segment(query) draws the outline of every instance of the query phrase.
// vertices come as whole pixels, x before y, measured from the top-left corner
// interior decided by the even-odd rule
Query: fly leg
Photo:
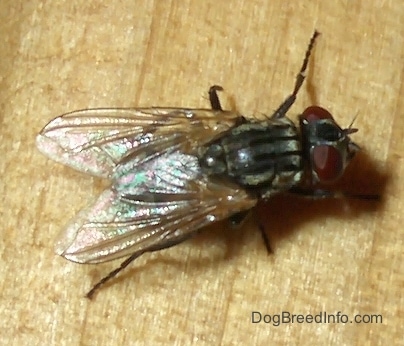
[[[122,261],[121,265],[112,271],[104,277],[93,286],[90,291],[86,294],[86,298],[91,299],[96,291],[98,291],[100,288],[102,286],[108,281],[115,277],[119,272],[123,270],[132,262],[146,252],[146,251],[141,250],[143,251],[138,251],[133,254],[123,262]]]
[[[230,222],[233,227],[237,227],[241,225],[243,223],[250,213],[249,209],[248,211],[242,211],[235,214],[234,214],[228,218]],[[261,234],[268,253],[269,254],[273,253],[272,248],[271,250],[269,239],[265,231],[265,230],[264,226],[260,223],[258,225]]]
[[[211,106],[212,109],[214,110],[223,111],[217,92],[218,91],[223,91],[223,87],[216,85],[212,85],[214,86],[211,86],[208,93],[209,95],[209,99]]]
[[[267,250],[268,255],[273,253],[272,248],[271,248],[269,239],[265,230],[264,226],[263,226],[260,222],[259,227],[261,234],[263,240]]]
[[[209,100],[211,105],[212,110],[220,111],[224,111],[222,107],[218,96],[217,91],[221,91],[225,90],[221,86],[217,85],[212,85],[214,86],[211,86],[208,92],[209,96]],[[244,117],[240,115],[238,120],[235,125],[240,125],[248,121],[244,118]]]
[[[337,198],[348,198],[364,200],[373,200],[377,201],[380,200],[381,196],[377,194],[356,194],[347,192],[337,191],[333,191],[321,189],[306,189],[294,187],[287,192],[294,194],[315,199],[330,198],[336,199]]]
[[[117,274],[123,270],[131,263],[136,259],[146,252],[150,252],[162,250],[173,246],[184,241],[189,238],[195,234],[195,233],[185,235],[185,236],[173,239],[170,239],[149,248],[138,251],[134,253],[124,261],[120,264],[121,265],[109,273],[93,286],[91,289],[86,295],[87,299],[92,299],[95,292],[99,290],[101,286],[102,286],[108,281],[114,278]]]
[[[286,99],[273,114],[271,118],[277,119],[284,117],[287,112],[296,100],[297,94],[301,87],[305,79],[306,75],[306,71],[311,53],[314,46],[315,41],[317,37],[320,33],[318,31],[314,31],[308,46],[302,66],[296,78],[294,89],[291,95],[286,98]]]

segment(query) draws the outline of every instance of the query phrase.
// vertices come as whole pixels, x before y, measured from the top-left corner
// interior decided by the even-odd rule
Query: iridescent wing
[[[239,211],[249,209],[255,205],[256,199],[229,182],[215,181],[202,174],[197,157],[193,154],[198,147],[212,140],[237,123],[239,116],[234,113],[203,110],[154,108],[150,109],[108,109],[88,110],[70,113],[51,121],[38,136],[37,142],[40,150],[53,159],[79,170],[112,179],[112,187],[104,192],[93,205],[79,213],[62,234],[56,244],[56,252],[70,260],[82,263],[97,263],[130,255],[137,252],[149,251],[177,243],[207,224],[227,217]]]
[[[240,116],[236,113],[201,109],[157,108],[123,108],[119,109],[90,109],[72,112],[56,118],[49,123],[40,133],[37,137],[37,146],[42,153],[56,161],[86,173],[101,177],[109,177],[117,164],[125,160],[129,160],[138,165],[159,155],[177,150],[190,151],[209,141],[235,125]]]
[[[56,246],[56,252],[70,260],[81,263],[97,263],[131,255],[138,252],[150,251],[167,247],[163,244],[176,244],[209,223],[223,219],[239,211],[252,208],[257,201],[242,189],[227,183],[213,181],[201,174],[197,157],[179,152],[164,154],[141,165],[135,172],[124,170],[115,176],[114,184],[111,189],[106,190],[93,205],[79,213],[58,240]]]

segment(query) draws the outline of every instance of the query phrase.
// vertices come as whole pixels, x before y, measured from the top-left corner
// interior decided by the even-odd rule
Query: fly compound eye
[[[344,168],[344,164],[342,156],[339,150],[333,146],[327,145],[318,145],[313,148],[312,153],[312,170],[317,174],[317,179],[321,182],[330,182],[335,180],[340,177],[343,172]]]
[[[302,120],[307,120],[305,121],[310,122],[317,121],[323,119],[329,119],[333,120],[333,116],[325,109],[321,107],[317,106],[311,106],[307,108],[306,108],[302,114],[301,117]]]
[[[300,121],[303,145],[306,157],[310,163],[310,169],[312,173],[313,182],[318,182],[327,183],[332,182],[341,176],[350,160],[356,151],[353,144],[350,140],[348,135],[355,132],[355,129],[342,129],[335,121],[330,112],[323,108],[318,106],[309,106],[300,116]]]

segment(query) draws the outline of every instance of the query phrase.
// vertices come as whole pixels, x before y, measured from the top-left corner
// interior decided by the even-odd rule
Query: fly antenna
[[[352,127],[358,116],[358,112],[354,117],[353,119],[348,127],[349,128],[344,129],[344,133],[347,135],[354,133],[355,133],[359,130],[356,128],[352,128]]]

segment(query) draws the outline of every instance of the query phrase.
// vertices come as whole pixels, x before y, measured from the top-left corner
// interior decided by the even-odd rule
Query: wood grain
[[[0,2],[0,120],[1,224],[0,255],[2,342],[8,345],[111,345],[174,344],[178,345],[299,344],[377,345],[384,343],[401,344],[404,319],[403,215],[404,135],[403,67],[404,63],[404,2],[395,0],[377,2],[327,1],[294,2],[254,0],[246,1],[64,1],[7,1]],[[106,183],[78,173],[44,158],[35,148],[35,136],[48,121],[59,114],[80,108],[149,106],[208,107],[206,92],[211,84],[221,84],[227,92],[221,95],[227,109],[236,109],[247,116],[271,113],[290,92],[310,37],[315,28],[322,33],[317,43],[307,82],[289,115],[294,119],[307,105],[319,104],[329,109],[344,127],[357,115],[356,126],[361,130],[353,136],[363,149],[340,184],[347,190],[382,193],[384,199],[379,203],[346,200],[314,201],[282,196],[275,198],[258,209],[274,249],[274,255],[267,255],[253,218],[237,231],[222,222],[182,245],[140,259],[90,301],[83,298],[84,292],[119,263],[91,266],[73,264],[53,254],[53,239],[72,216],[99,194]],[[285,311],[293,314],[344,313],[351,320],[355,314],[382,315],[382,323],[260,323],[251,323],[253,310],[274,316]]]

